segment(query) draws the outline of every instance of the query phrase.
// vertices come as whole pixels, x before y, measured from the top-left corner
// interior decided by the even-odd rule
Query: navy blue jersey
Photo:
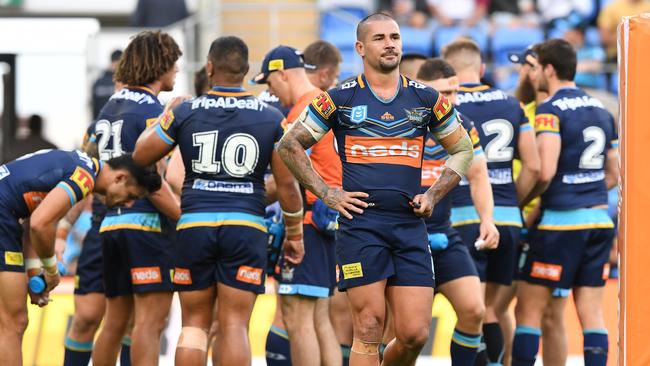
[[[182,155],[186,173],[182,192],[181,205],[183,213],[210,212],[240,212],[264,217],[265,211],[265,198],[264,173],[270,162],[275,145],[283,135],[282,123],[285,119],[279,111],[239,88],[214,87],[211,91],[200,97],[183,103],[161,117],[156,129],[159,136],[167,143],[179,146]]]
[[[542,208],[561,210],[584,208],[600,205],[607,205],[607,189],[605,179],[605,169],[608,149],[618,147],[618,136],[612,115],[606,110],[601,102],[577,88],[562,88],[546,101],[536,108],[535,129],[537,134],[548,133],[559,134],[561,141],[561,150],[555,175],[549,187],[541,197]]]
[[[343,189],[347,191],[361,191],[370,194],[367,200],[374,209],[402,214],[413,215],[409,202],[422,190],[420,185],[424,143],[428,130],[439,138],[449,135],[460,126],[453,105],[440,94],[431,88],[401,76],[395,96],[389,100],[382,100],[376,96],[367,83],[363,74],[317,96],[308,107],[308,115],[301,122],[311,129],[320,133],[333,129],[343,168]]]
[[[0,165],[0,206],[11,211],[16,218],[26,218],[35,210],[49,192],[56,187],[61,187],[68,193],[71,206],[89,194],[94,188],[95,180],[101,168],[100,162],[79,151],[47,150],[41,150],[34,153],[26,155],[4,165]]]
[[[462,84],[457,97],[457,109],[473,121],[478,132],[482,147],[486,157],[489,177],[492,188],[495,206],[518,206],[517,196],[512,171],[513,160],[516,156],[519,136],[520,132],[533,130],[518,100],[502,91],[485,85],[473,84]],[[452,192],[453,207],[473,206],[468,180],[464,179]]]
[[[422,192],[424,192],[436,182],[440,175],[449,156],[447,152],[436,140],[433,134],[429,133],[425,141],[423,158],[422,173]],[[434,207],[432,217],[425,219],[428,232],[441,232],[451,226],[450,217],[452,204],[451,195],[445,195]],[[472,121],[468,118],[459,113],[459,119],[462,125],[469,134],[472,141],[474,152],[474,156],[482,156],[483,152],[478,133]]]
[[[100,160],[105,161],[123,154],[133,152],[137,139],[146,128],[154,123],[163,110],[162,105],[151,89],[144,87],[126,87],[114,93],[102,109],[97,119],[92,126],[93,133],[89,134],[89,138],[96,140]],[[156,208],[146,199],[136,200],[131,208],[124,207],[109,210],[107,215],[112,216],[118,213],[157,213]]]

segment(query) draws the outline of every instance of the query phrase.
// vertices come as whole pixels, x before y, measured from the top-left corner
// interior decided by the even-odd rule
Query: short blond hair
[[[457,72],[470,68],[474,68],[479,71],[482,63],[481,56],[481,51],[477,43],[470,39],[463,37],[443,47],[442,52],[442,58],[446,60]]]

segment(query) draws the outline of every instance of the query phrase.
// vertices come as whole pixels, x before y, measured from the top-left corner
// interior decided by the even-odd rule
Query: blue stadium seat
[[[418,53],[427,56],[432,56],[432,31],[426,28],[422,29],[405,26],[401,26],[400,28],[404,54],[409,53]]]
[[[619,86],[619,76],[618,72],[611,74],[609,82],[609,91],[618,96],[619,92],[618,88]]]
[[[354,43],[356,40],[356,24],[364,17],[366,13],[364,9],[356,8],[337,8],[336,10],[328,11],[322,13],[320,23],[320,38],[331,43],[341,50],[354,48]]]
[[[518,52],[524,49],[530,45],[536,43],[543,41],[544,37],[543,31],[539,29],[527,28],[520,28],[516,29],[499,29],[494,32],[492,39],[492,56],[493,62],[499,65],[509,64],[509,61],[507,56],[508,52]]]
[[[473,39],[485,55],[487,53],[488,43],[488,37],[487,32],[481,31],[478,29],[473,28],[469,29],[461,27],[438,27],[434,33],[434,42],[435,54],[439,55],[443,47],[461,37],[467,37]]]
[[[585,34],[585,44],[591,46],[600,46],[602,45],[599,28],[594,27],[590,27],[586,29]]]

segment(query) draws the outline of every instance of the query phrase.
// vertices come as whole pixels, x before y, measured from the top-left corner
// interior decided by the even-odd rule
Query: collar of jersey
[[[93,158],[92,160],[94,164],[95,172],[96,173],[95,176],[98,176],[103,167],[103,165],[104,163],[100,160]]]
[[[360,74],[358,77],[358,83],[362,89],[367,86],[371,93],[375,98],[377,100],[383,104],[390,104],[398,95],[403,87],[405,87],[409,84],[406,81],[404,76],[400,75],[398,87],[394,95],[389,100],[385,100],[376,95],[367,81],[364,74]]]
[[[478,91],[482,91],[486,90],[490,88],[488,85],[484,85],[480,83],[463,83],[461,84],[460,85],[460,91],[471,92]]]
[[[157,97],[156,96],[153,90],[147,86],[128,86],[125,88],[130,89],[134,89],[144,91],[150,94],[155,97]]]
[[[217,86],[213,86],[212,90],[208,91],[208,94],[222,96],[250,96],[253,95],[246,91],[241,87],[233,87]]]

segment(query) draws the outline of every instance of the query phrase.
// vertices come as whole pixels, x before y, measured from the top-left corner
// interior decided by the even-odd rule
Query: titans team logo
[[[406,113],[407,119],[414,127],[419,128],[425,127],[429,123],[430,115],[423,110],[409,109],[404,109]]]
[[[367,106],[365,105],[359,105],[361,106],[356,106],[352,108],[350,117],[350,121],[356,124],[358,124],[364,121],[367,117]]]

